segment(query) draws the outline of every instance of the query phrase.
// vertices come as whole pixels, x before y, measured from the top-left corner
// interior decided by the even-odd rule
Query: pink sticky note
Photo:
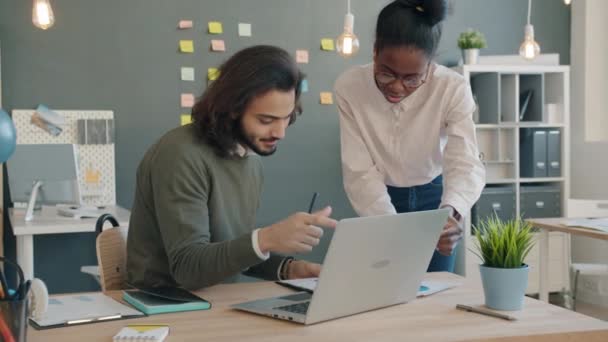
[[[182,94],[181,95],[181,107],[186,108],[190,108],[194,106],[194,100],[195,102],[194,95],[190,93],[184,93]]]
[[[193,22],[190,20],[180,20],[178,24],[178,28],[181,29],[188,29],[193,27]]]
[[[303,63],[305,64],[309,62],[309,54],[307,50],[296,50],[296,59],[297,63]]]
[[[226,51],[225,43],[224,40],[211,40],[211,45],[212,51]]]

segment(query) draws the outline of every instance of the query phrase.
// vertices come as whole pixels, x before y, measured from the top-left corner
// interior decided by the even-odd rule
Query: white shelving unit
[[[559,189],[558,213],[565,213],[570,190],[570,94],[570,66],[510,65],[465,65],[453,69],[465,76],[471,85],[478,108],[475,118],[476,122],[476,130],[480,154],[486,168],[487,188],[504,189],[511,192],[513,209],[507,212],[526,217],[525,206],[529,209],[530,197],[524,202],[524,195],[536,186],[550,186],[554,189]],[[523,177],[521,170],[523,153],[521,143],[522,133],[528,129],[537,129],[549,132],[559,131],[559,143],[561,147],[558,176]],[[559,291],[569,288],[568,266],[570,253],[568,236],[560,233],[551,233],[550,238],[550,291]],[[457,270],[468,277],[479,277],[479,258],[470,251],[473,247],[472,224],[469,218],[465,230],[464,257],[460,257],[457,264]],[[530,266],[528,293],[535,293],[538,289],[538,251],[535,247],[529,255],[527,262]],[[525,102],[528,94],[527,106],[523,116],[520,106]],[[541,200],[536,200],[534,204],[540,208],[546,204]],[[501,210],[500,205],[494,203],[491,208]]]

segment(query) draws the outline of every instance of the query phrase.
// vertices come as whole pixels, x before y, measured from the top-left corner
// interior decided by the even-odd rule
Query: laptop
[[[415,299],[442,230],[448,218],[449,209],[439,209],[419,212],[346,219],[339,221],[327,252],[314,292],[300,292],[289,295],[258,300],[231,305],[236,309],[303,324],[312,324],[407,302]]]

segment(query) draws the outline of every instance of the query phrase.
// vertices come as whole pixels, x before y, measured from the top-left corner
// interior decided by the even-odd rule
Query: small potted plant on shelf
[[[475,253],[482,261],[480,271],[485,299],[485,305],[489,308],[499,310],[520,310],[523,306],[525,293],[528,283],[529,266],[524,261],[534,244],[532,226],[520,218],[504,221],[494,216],[480,222],[475,228],[475,244],[480,254]]]
[[[468,30],[460,34],[457,43],[458,43],[458,47],[462,50],[464,63],[467,64],[476,64],[478,59],[479,53],[479,49],[485,48],[487,46],[486,41],[484,36],[481,32],[472,29],[468,29]]]

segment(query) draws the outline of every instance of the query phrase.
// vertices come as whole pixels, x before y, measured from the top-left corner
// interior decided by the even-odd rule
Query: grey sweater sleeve
[[[156,159],[156,166],[151,172],[150,182],[153,190],[154,208],[168,259],[171,275],[179,285],[189,289],[196,289],[213,285],[252,266],[261,263],[253,248],[250,233],[244,234],[231,240],[216,242],[211,242],[209,223],[210,214],[207,205],[207,201],[211,186],[204,163],[196,163],[184,152],[177,149],[169,153],[163,153]]]

